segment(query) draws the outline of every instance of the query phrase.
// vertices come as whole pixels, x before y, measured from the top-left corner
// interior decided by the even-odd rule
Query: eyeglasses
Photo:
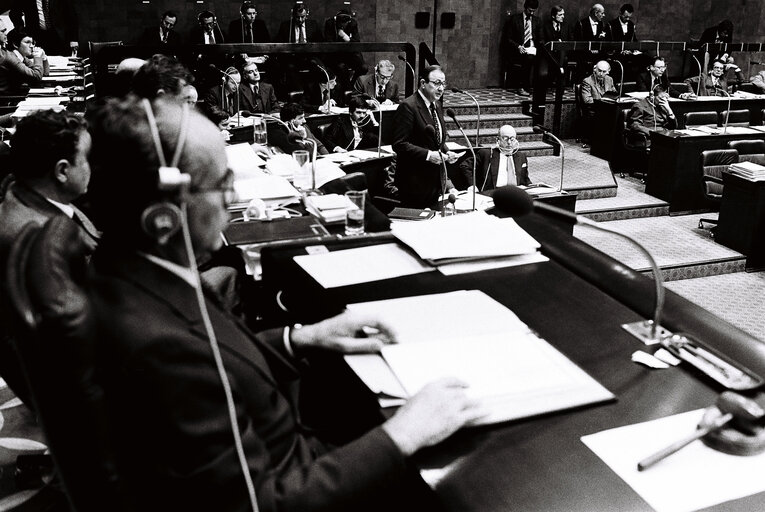
[[[223,194],[224,204],[229,205],[235,203],[238,199],[236,191],[234,187],[234,174],[231,169],[227,169],[225,173],[217,183],[210,187],[198,187],[192,186],[188,192],[192,195],[217,192]]]
[[[392,77],[392,75],[384,75],[378,72],[377,71],[376,75],[379,81],[384,82],[385,82],[389,81]]]
[[[723,71],[724,69],[724,67],[719,66],[715,66],[714,65],[713,70],[719,71]]]
[[[662,65],[654,65],[650,66],[653,67],[657,69],[665,69],[667,66],[664,64],[660,64]]]
[[[447,82],[445,81],[438,80],[436,81],[427,81],[430,83],[435,87],[438,88],[442,88],[440,87],[446,88],[447,86]]]
[[[516,138],[515,136],[498,136],[498,140],[502,141],[503,142],[510,142],[517,139]]]

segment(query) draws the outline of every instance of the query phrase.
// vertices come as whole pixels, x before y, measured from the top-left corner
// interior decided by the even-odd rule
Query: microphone
[[[455,87],[451,89],[452,92],[460,94],[464,94],[471,98],[476,106],[477,112],[476,135],[476,139],[475,146],[480,146],[479,140],[480,134],[480,121],[481,117],[480,106],[476,98],[471,94],[464,90]]]
[[[331,94],[331,90],[329,86],[330,80],[329,74],[327,70],[322,66],[314,58],[309,62],[321,70],[325,75],[327,82],[327,86],[328,98],[326,104],[325,113],[330,114]]]
[[[473,190],[472,193],[472,210],[475,211],[476,209],[476,190],[477,186],[476,181],[476,171],[477,161],[475,152],[473,146],[470,141],[466,135],[459,122],[456,118],[454,111],[450,108],[446,110],[446,114],[454,121],[468,145],[473,158],[472,173]]]
[[[400,55],[397,55],[397,58],[405,64],[411,73],[412,75],[413,80],[415,83],[417,79],[417,75],[415,71],[411,65],[405,58]],[[416,83],[415,84],[415,90],[416,88]]]
[[[514,186],[505,186],[495,190],[493,195],[494,203],[496,208],[512,217],[520,217],[534,211],[574,225],[581,225],[618,236],[633,244],[648,260],[652,270],[655,284],[655,305],[653,319],[622,325],[623,328],[646,344],[656,344],[664,337],[671,333],[659,325],[664,302],[665,293],[662,274],[655,260],[647,249],[633,238],[622,233],[604,227],[598,223],[569,211],[539,201],[535,201],[523,190]]]
[[[302,138],[299,134],[295,132],[288,133],[288,140],[292,143],[300,142],[312,144],[312,155],[311,164],[312,182],[311,189],[309,192],[315,195],[316,193],[316,168],[315,170],[316,161],[317,145],[315,141],[309,138]]]
[[[693,59],[696,63],[699,69],[698,82],[696,94],[698,96],[700,96],[700,89],[703,78],[704,73],[703,72],[702,67],[700,62],[692,50],[688,50],[689,53]]]
[[[378,127],[378,143],[377,148],[378,158],[382,157],[381,156],[381,150],[382,128],[383,116],[380,102],[374,98],[370,97],[367,101],[372,102],[377,106],[377,109],[380,114],[380,119],[379,124],[371,113],[370,116],[372,123]]]
[[[222,80],[221,87],[221,109],[225,111],[224,103],[224,99],[226,95],[226,81],[230,79],[236,86],[236,95],[237,127],[240,123],[239,115],[240,99],[239,83],[228,73],[219,69],[213,64],[209,64],[208,67],[209,70],[216,72],[220,75]]]
[[[728,103],[726,111],[726,114],[723,126],[723,134],[727,134],[727,127],[728,125],[730,112],[731,102],[732,97],[731,96],[726,90],[720,87],[720,91],[725,94],[728,98]]]
[[[620,79],[619,88],[618,95],[619,93],[619,98],[621,98],[622,94],[624,78],[624,68],[622,63],[617,59],[611,59],[612,62],[618,63],[621,71],[620,72]]]
[[[750,64],[753,65],[762,65],[765,63],[761,62],[755,61],[750,61]]]
[[[563,192],[563,180],[564,170],[565,152],[565,148],[560,139],[547,129],[540,125],[534,125],[533,128],[534,133],[540,133],[544,134],[543,141],[545,136],[551,138],[558,143],[561,153],[561,165],[560,178],[558,190],[559,192]]]

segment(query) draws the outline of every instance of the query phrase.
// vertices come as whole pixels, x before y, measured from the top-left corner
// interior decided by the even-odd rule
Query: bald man
[[[509,125],[503,125],[498,132],[496,144],[490,148],[483,148],[476,152],[476,178],[474,183],[472,175],[473,165],[472,157],[465,159],[460,165],[460,170],[469,187],[475,185],[478,192],[486,192],[505,185],[518,185],[527,186],[532,184],[528,174],[528,164],[526,155],[520,151],[515,129]]]

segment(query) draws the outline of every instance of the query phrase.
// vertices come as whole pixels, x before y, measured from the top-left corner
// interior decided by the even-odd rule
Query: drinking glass
[[[345,235],[359,235],[364,233],[364,205],[366,193],[365,191],[349,191],[344,194],[348,199],[348,203],[346,211],[345,230]]]

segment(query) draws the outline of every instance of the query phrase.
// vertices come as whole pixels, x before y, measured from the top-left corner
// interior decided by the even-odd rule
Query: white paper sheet
[[[236,179],[259,177],[264,175],[262,168],[265,164],[265,160],[256,154],[252,147],[247,143],[241,143],[239,144],[227,145],[225,149],[229,167],[234,173]]]
[[[639,473],[636,466],[639,461],[693,432],[705,411],[701,409],[652,421],[609,430],[582,437],[581,440],[650,505],[658,512],[689,512],[742,497],[765,491],[765,454],[745,457],[725,454],[709,448],[700,441],[696,441],[644,471]]]
[[[389,243],[319,254],[295,256],[293,260],[324,288],[330,288],[386,279],[435,270],[433,268],[421,262],[394,243]]]
[[[549,261],[550,259],[540,253],[527,254],[485,259],[473,261],[457,262],[437,266],[437,268],[443,275],[455,275],[505,267],[516,266]]]

